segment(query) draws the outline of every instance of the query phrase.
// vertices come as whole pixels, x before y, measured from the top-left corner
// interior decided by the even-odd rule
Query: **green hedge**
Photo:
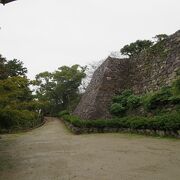
[[[180,112],[173,112],[173,113],[161,115],[162,116],[146,117],[130,117],[116,118],[108,120],[82,120],[78,117],[69,115],[64,115],[63,118],[66,121],[77,127],[82,128],[86,128],[84,127],[91,128],[106,128],[104,127],[111,128],[122,128],[141,129],[160,130],[170,130],[175,131],[180,130]]]
[[[7,108],[3,108],[5,109],[0,109],[0,129],[16,130],[21,129],[25,129],[30,128],[36,126],[39,122],[40,124],[41,119],[39,118],[38,117],[37,113],[26,110],[19,110]]]

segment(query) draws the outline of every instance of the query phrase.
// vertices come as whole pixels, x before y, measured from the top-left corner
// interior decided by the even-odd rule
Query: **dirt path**
[[[180,180],[180,141],[178,140],[157,138],[140,136],[123,134],[102,134],[80,135],[73,135],[65,128],[63,123],[54,118],[49,118],[48,122],[43,126],[37,129],[27,133],[14,135],[9,135],[3,136],[0,140],[0,179],[3,180]]]

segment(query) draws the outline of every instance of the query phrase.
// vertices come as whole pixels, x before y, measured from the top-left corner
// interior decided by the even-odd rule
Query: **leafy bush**
[[[89,128],[93,128],[91,127],[98,128],[106,128],[104,127],[110,128],[114,128],[114,127],[118,128],[122,128],[141,129],[162,130],[171,130],[173,131],[180,130],[180,112],[173,112],[173,113],[161,115],[162,116],[146,117],[140,117],[136,116],[134,117],[130,117],[116,118],[108,120],[81,120],[79,117],[68,115],[63,116],[63,119],[68,122],[72,124],[77,127],[84,128],[84,127]]]
[[[178,78],[173,84],[173,91],[175,95],[180,95],[180,78]]]
[[[127,56],[131,57],[135,55],[137,55],[144,50],[150,48],[153,44],[153,42],[148,40],[136,40],[138,41],[128,44],[130,45],[125,45],[120,51],[122,55],[129,55]]]
[[[69,115],[70,113],[66,110],[62,110],[64,111],[60,111],[58,114],[58,117],[61,117],[65,115]]]
[[[135,112],[131,110],[137,109],[137,107],[141,106],[141,111],[137,112],[137,115],[139,112],[140,116],[142,112],[144,114],[148,114],[148,112],[151,112],[153,116],[154,115],[161,114],[166,112],[170,112],[173,109],[178,109],[178,108],[180,104],[180,78],[177,78],[171,86],[164,87],[159,90],[154,92],[150,92],[144,95],[134,95],[131,90],[127,90],[123,91],[120,95],[113,97],[113,102],[110,109],[111,114],[116,116],[120,116],[130,114]]]
[[[7,108],[5,108],[0,110],[0,127],[3,129],[23,129],[30,128],[38,124],[39,123],[38,119],[38,115],[36,113],[26,110],[18,110]]]
[[[124,113],[126,109],[126,108],[122,106],[123,105],[119,103],[116,103],[112,104],[112,105],[110,109],[110,112],[115,115],[120,115],[124,114]]]
[[[131,109],[138,107],[140,104],[141,99],[140,96],[132,95],[130,95],[127,99],[127,104],[128,108],[132,108]]]
[[[121,95],[120,95],[113,97],[113,104],[111,106],[110,110],[111,114],[118,116],[123,116],[121,115],[125,114],[126,110],[135,108],[139,106],[140,104],[140,100],[141,100],[140,96],[138,96],[134,95],[132,91],[130,90],[126,90],[122,92]]]
[[[163,107],[166,105],[170,104],[174,104],[179,103],[179,97],[177,97],[173,96],[172,89],[171,87],[165,87],[160,90],[156,92],[147,94],[143,99],[144,99],[143,103],[146,109],[149,110],[153,110],[158,108]]]
[[[114,97],[113,98],[113,102],[115,103],[119,103],[123,105],[121,106],[126,106],[127,104],[127,98],[133,94],[134,93],[130,90],[126,90],[124,91],[119,95]]]

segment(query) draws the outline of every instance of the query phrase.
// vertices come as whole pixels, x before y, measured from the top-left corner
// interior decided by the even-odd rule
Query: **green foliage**
[[[126,90],[124,91],[119,95],[114,97],[113,98],[113,102],[122,104],[124,106],[128,105],[127,104],[127,98],[133,94],[134,93],[130,90]]]
[[[113,98],[113,104],[111,106],[110,111],[113,115],[120,116],[124,115],[126,111],[126,110],[136,108],[140,105],[141,98],[138,96],[134,95],[132,91],[130,90],[126,90],[124,91],[119,95],[114,97]]]
[[[157,60],[157,58],[163,61],[163,59],[167,57],[168,53],[169,50],[166,48],[165,49],[166,45],[165,47],[165,41],[163,40],[157,40],[157,44],[156,42],[151,48],[147,49],[147,58],[149,59],[149,63],[150,62],[152,58],[156,57]]]
[[[117,103],[113,103],[111,106],[110,111],[112,114],[117,115],[123,115],[125,112],[126,108],[121,105],[123,104]]]
[[[141,97],[137,96],[132,94],[133,95],[130,95],[127,99],[127,104],[128,108],[132,109],[138,107],[140,105]]]
[[[70,115],[70,113],[66,110],[62,110],[64,111],[60,111],[58,114],[58,117],[63,117],[65,115]]]
[[[19,76],[25,76],[25,75],[27,72],[27,68],[23,67],[23,63],[20,61],[16,59],[15,59],[8,61],[6,67],[7,65],[8,77]]]
[[[7,60],[3,57],[2,56],[0,53],[0,79],[5,79],[7,76],[7,70],[6,66]]]
[[[178,109],[178,105],[180,105],[180,81],[179,77],[178,77],[171,86],[163,87],[159,90],[154,92],[150,92],[144,95],[135,95],[131,92],[133,91],[127,90],[123,91],[120,95],[115,96],[112,100],[113,102],[110,109],[111,114],[117,116],[124,116],[132,113],[132,110],[136,110],[138,107],[142,107],[139,109],[143,110],[143,114],[148,114],[149,112],[153,114],[151,115],[159,114],[167,112],[169,112],[173,109]]]
[[[23,63],[20,61],[16,59],[14,59],[9,61],[5,60],[7,59],[1,56],[3,55],[0,55],[0,80],[5,79],[9,78],[7,77],[21,76],[25,76],[27,72],[27,68],[23,67]]]
[[[144,107],[148,110],[152,110],[165,107],[171,105],[175,105],[180,104],[180,80],[178,79],[176,80],[175,80],[172,86],[168,87],[164,87],[162,88],[158,91],[151,93],[146,94],[142,99],[143,99],[143,103]]]
[[[171,88],[169,87],[165,87],[160,90],[156,92],[147,94],[143,99],[143,101],[144,105],[147,110],[152,110],[157,108],[160,107],[167,105],[170,101],[170,99],[172,96]]]
[[[158,35],[157,35],[153,38],[157,41],[156,42],[164,41],[163,40],[168,38],[168,35],[164,34],[160,34]]]
[[[72,124],[77,127],[84,128],[115,128],[113,127],[120,128],[140,129],[160,130],[170,130],[175,131],[180,130],[180,112],[172,112],[174,113],[170,113],[159,116],[149,117],[137,117],[139,116],[131,117],[116,118],[109,120],[82,120],[78,117],[69,115],[64,115],[63,118],[66,121]]]
[[[24,129],[32,127],[38,124],[38,118],[37,113],[26,110],[18,110],[10,108],[6,107],[8,108],[0,109],[0,125],[1,129]]]
[[[82,80],[85,76],[85,68],[78,65],[74,65],[70,67],[66,66],[59,67],[58,70],[52,73],[46,72],[41,73],[36,76],[36,80],[35,84],[37,85],[37,92],[36,90],[37,97],[39,101],[44,101],[48,102],[49,106],[48,110],[45,113],[47,114],[56,115],[59,111],[67,109],[67,110],[71,111],[75,106],[79,100],[80,93],[79,92],[79,87],[81,84]]]
[[[27,79],[26,75],[27,69],[24,67],[22,62],[15,59],[13,60],[8,61],[0,55],[0,129],[12,130],[13,129],[21,129],[33,127],[35,125],[40,122],[40,117],[42,114],[40,113],[44,105],[42,102],[38,102],[34,97],[31,90],[30,89],[31,82]]]
[[[176,95],[180,95],[180,78],[178,78],[175,82],[174,80],[173,87],[173,93]]]
[[[148,40],[137,40],[136,42],[132,43],[131,43],[128,45],[126,45],[120,50],[122,55],[126,55],[130,57],[131,57],[138,54],[144,50],[150,48],[153,44],[153,42]]]

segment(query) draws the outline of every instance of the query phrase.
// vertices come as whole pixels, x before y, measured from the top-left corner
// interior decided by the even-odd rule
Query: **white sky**
[[[118,51],[124,45],[139,39],[149,39],[157,34],[164,33],[171,34],[180,29],[180,0],[18,0],[17,2],[13,2],[4,6],[0,6],[0,53],[8,59],[16,58],[23,61],[29,72],[28,74],[31,79],[38,73],[46,70],[53,71],[63,65],[79,64],[84,65],[91,61],[100,60],[108,56],[111,51]]]

